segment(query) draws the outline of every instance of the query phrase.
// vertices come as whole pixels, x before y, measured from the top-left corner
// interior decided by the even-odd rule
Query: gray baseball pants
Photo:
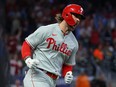
[[[33,69],[29,69],[27,72],[25,77],[23,81],[24,83],[24,87],[56,87],[56,80],[55,80],[50,77],[45,73],[42,71],[38,69],[38,70]]]

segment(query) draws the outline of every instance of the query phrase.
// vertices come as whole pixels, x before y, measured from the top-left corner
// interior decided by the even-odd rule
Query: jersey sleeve
[[[25,39],[28,44],[33,48],[34,48],[39,44],[43,42],[41,41],[44,41],[47,34],[46,33],[45,29],[42,27],[38,28],[37,30],[31,34]]]

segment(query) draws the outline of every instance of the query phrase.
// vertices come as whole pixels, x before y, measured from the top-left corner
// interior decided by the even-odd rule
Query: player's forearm
[[[30,46],[26,41],[24,41],[21,49],[22,58],[25,59],[30,56],[31,57],[32,48]]]
[[[62,76],[64,77],[68,71],[72,71],[73,67],[74,66],[70,65],[63,64],[62,71]]]

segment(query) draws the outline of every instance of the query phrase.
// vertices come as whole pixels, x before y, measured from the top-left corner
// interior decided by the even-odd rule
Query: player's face
[[[77,17],[73,15],[72,16],[76,24],[73,26],[69,26],[69,30],[72,31],[74,31],[80,22],[80,19]]]

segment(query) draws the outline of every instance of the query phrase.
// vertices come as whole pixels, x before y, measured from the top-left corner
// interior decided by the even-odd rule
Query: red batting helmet
[[[73,18],[72,19],[72,14],[75,14],[75,16],[80,18],[81,19],[85,19],[85,17],[83,15],[83,8],[79,5],[75,4],[71,4],[67,6],[63,9],[62,16],[67,23],[71,26],[72,26],[76,24]]]

